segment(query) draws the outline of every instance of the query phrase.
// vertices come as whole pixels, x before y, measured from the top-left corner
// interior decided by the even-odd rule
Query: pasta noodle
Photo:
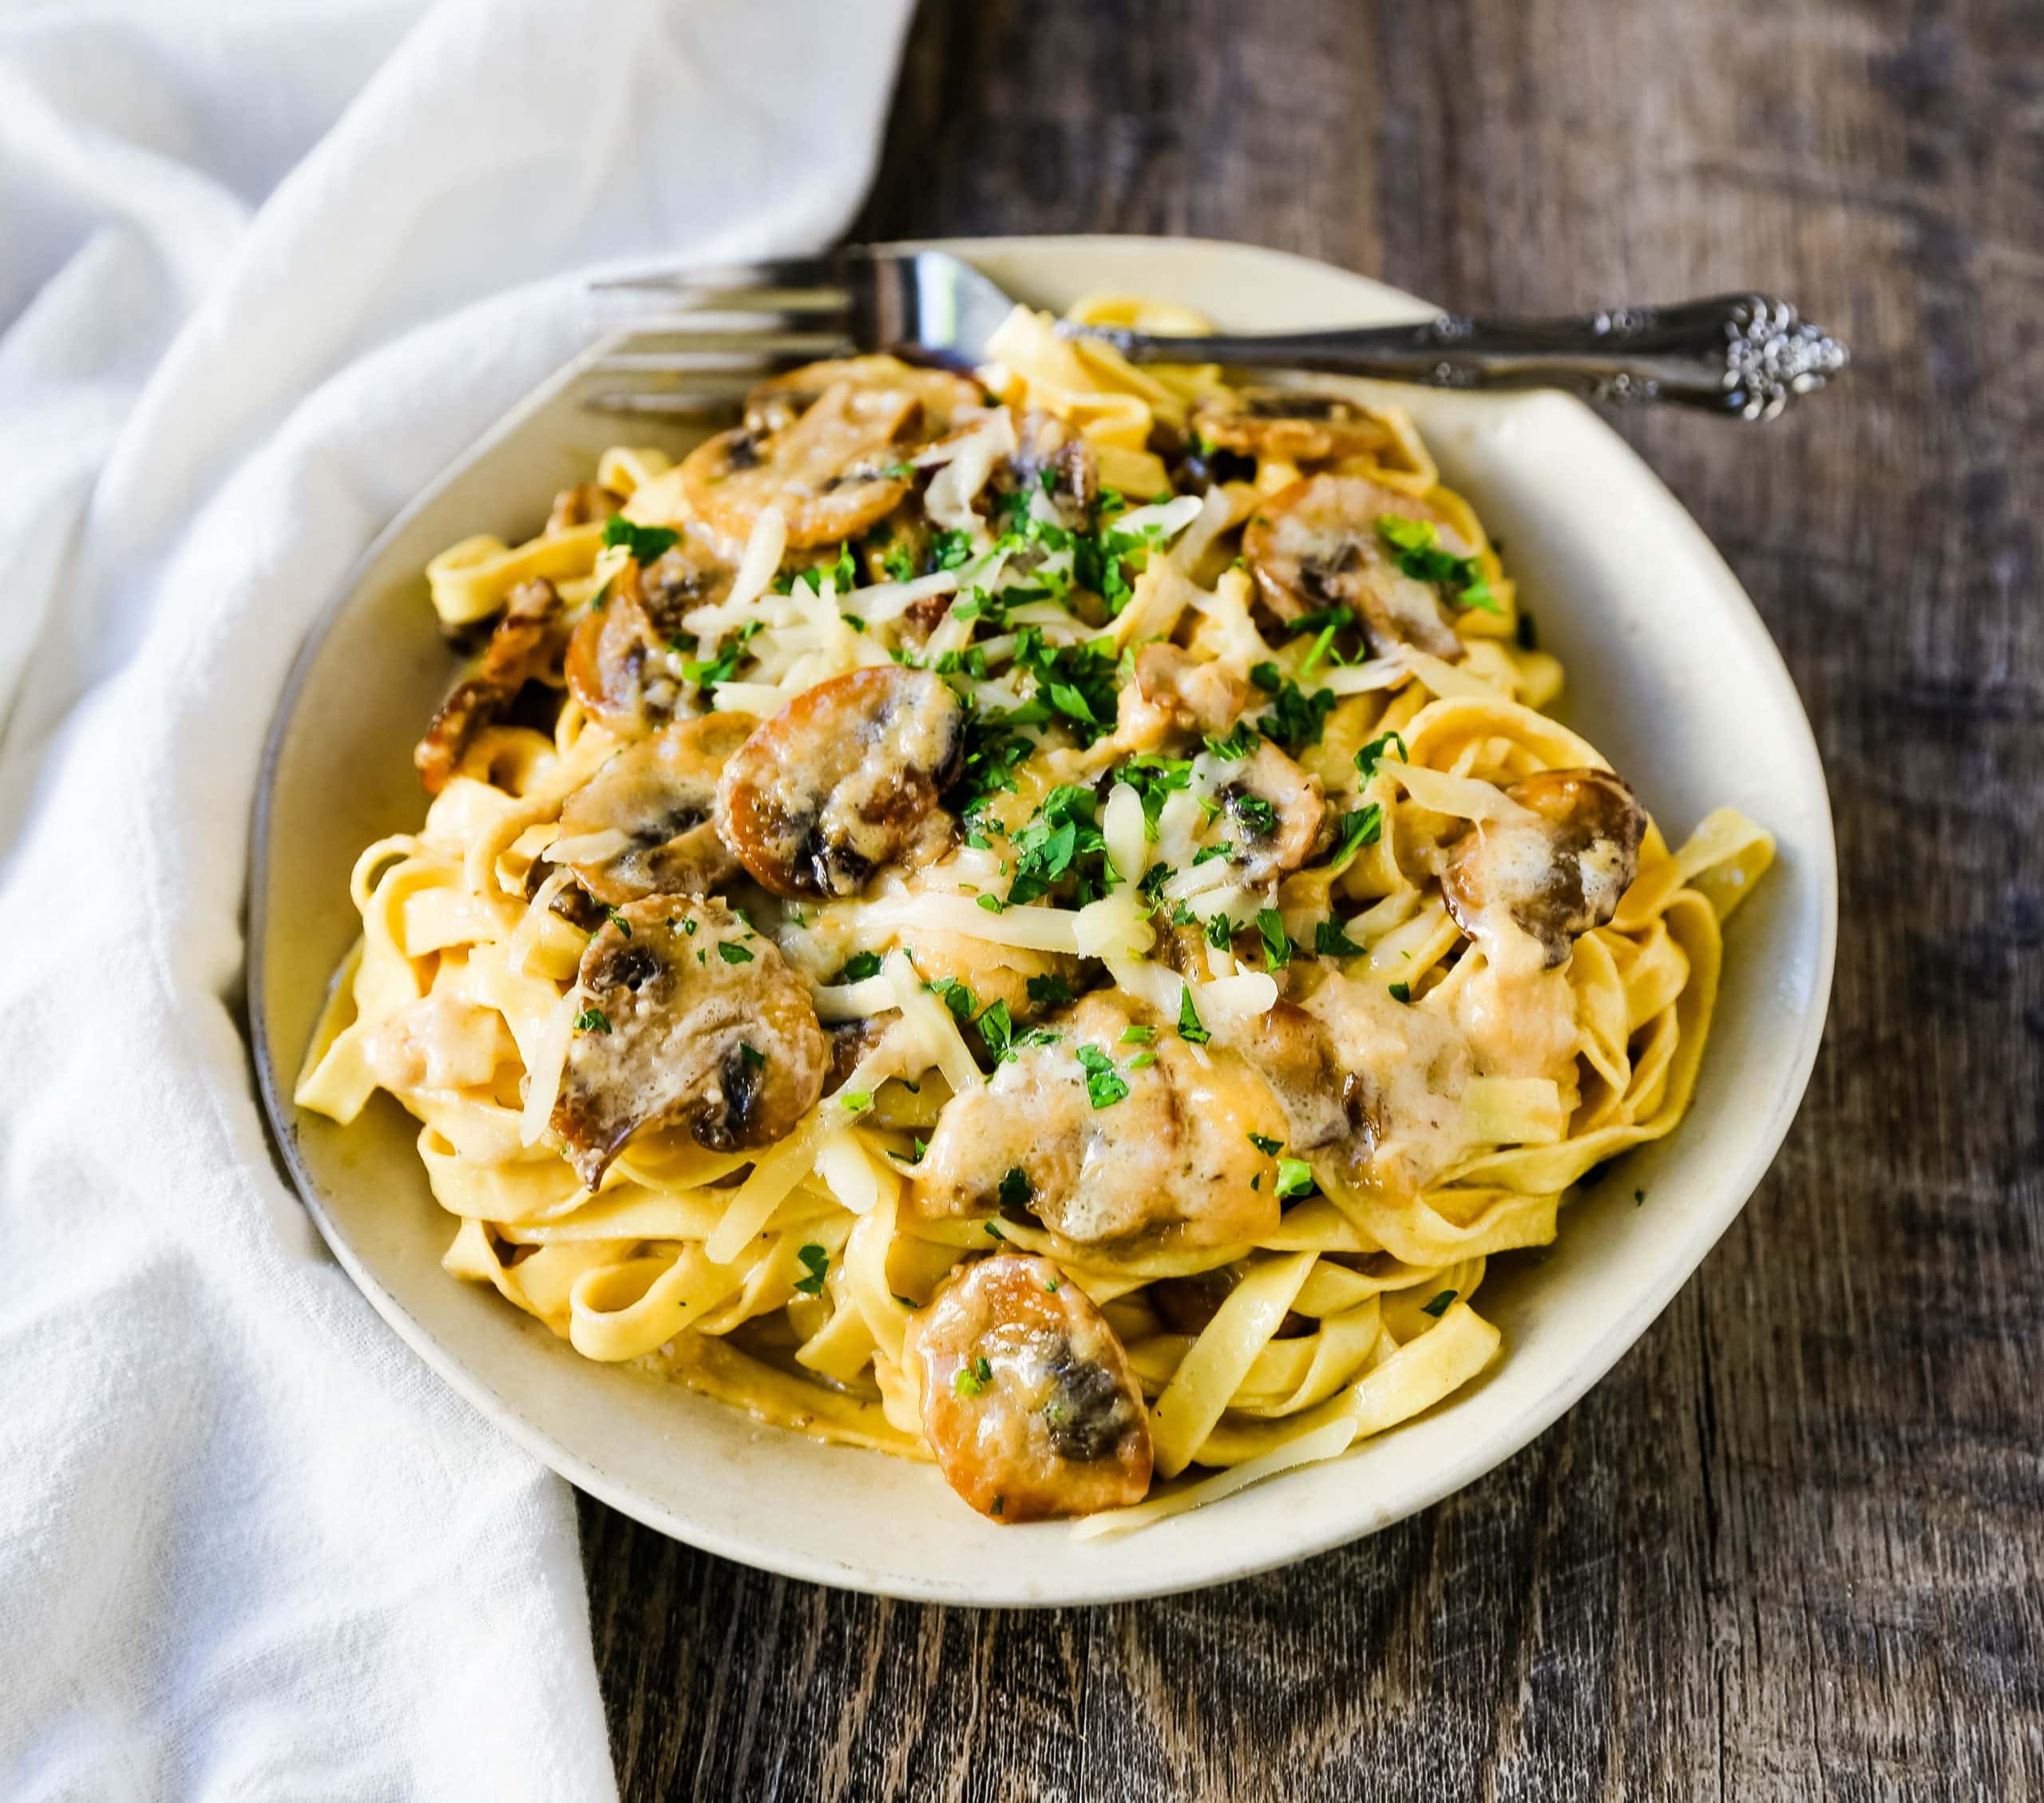
[[[383,1090],[414,1115],[431,1196],[453,1222],[446,1271],[495,1290],[594,1361],[636,1364],[821,1438],[937,1462],[965,1500],[999,1520],[1076,1514],[1088,1536],[1133,1529],[1348,1448],[1450,1397],[1499,1351],[1476,1302],[1491,1258],[1551,1242],[1571,1187],[1682,1119],[1708,1035],[1725,918],[1769,866],[1769,835],[1725,810],[1673,847],[1593,747],[1548,716],[1563,672],[1537,648],[1497,553],[1402,412],[1345,390],[1237,389],[1215,368],[1143,368],[1018,308],[976,384],[873,358],[794,371],[755,394],[745,422],[675,463],[655,449],[615,448],[528,542],[468,538],[428,566],[432,604],[449,629],[496,621],[488,648],[419,747],[431,802],[422,826],[367,847],[351,879],[363,926],[313,1037],[295,1100],[346,1124]],[[1079,308],[1081,320],[1200,330],[1184,310],[1109,296]]]

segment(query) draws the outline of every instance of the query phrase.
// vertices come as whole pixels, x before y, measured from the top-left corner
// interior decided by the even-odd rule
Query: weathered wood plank
[[[1189,232],[1274,244],[1349,264],[1460,307],[1531,310],[1763,283],[1800,297],[1855,347],[1850,385],[1763,434],[1670,417],[1622,422],[1736,567],[1781,645],[1820,734],[1837,814],[1845,917],[1830,1032],[1802,1117],[1772,1175],[1697,1279],[1608,1380],[1517,1460],[1424,1516],[1292,1571],[1198,1595],[1110,1610],[977,1616],[847,1598],[766,1578],[669,1544],[592,1504],[583,1513],[597,1646],[626,1797],[2025,1797],[2044,1785],[2044,622],[2036,522],[2044,518],[2044,15],[2034,3],[1827,0],[1648,8],[1619,0],[1296,0],[1278,5],[929,0],[917,22],[864,235],[1080,230]]]

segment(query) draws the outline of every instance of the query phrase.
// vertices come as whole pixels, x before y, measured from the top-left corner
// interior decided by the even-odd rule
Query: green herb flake
[[[1362,955],[1366,949],[1348,937],[1342,922],[1331,919],[1317,922],[1315,928],[1314,953],[1318,956],[1346,958]]]
[[[740,1042],[739,1049],[743,1064],[747,1069],[755,1072],[764,1069],[767,1061],[766,1056],[749,1044]]]
[[[1156,1053],[1151,1050],[1144,1050],[1131,1059],[1127,1068],[1132,1072],[1149,1068],[1157,1063]]]
[[[616,907],[605,906],[604,913],[609,923],[616,929],[622,936],[628,939],[632,937],[632,929],[630,923],[624,919]]]
[[[1190,1044],[1206,1044],[1210,1040],[1211,1032],[1202,1026],[1196,1011],[1189,984],[1182,990],[1177,1030],[1181,1039]]]
[[[1440,1292],[1422,1306],[1422,1312],[1436,1318],[1441,1318],[1460,1293],[1454,1290],[1449,1289]]]
[[[602,1010],[592,1007],[585,1009],[576,1016],[574,1023],[576,1029],[581,1032],[594,1032],[607,1034],[612,1031],[612,1024],[608,1016]]]
[[[1047,975],[1028,977],[1025,991],[1030,1001],[1041,1006],[1055,1007],[1069,1005],[1075,999],[1068,983],[1061,976]]]
[[[1274,1155],[1281,1150],[1283,1141],[1252,1132],[1246,1135],[1250,1142],[1257,1150],[1266,1155]]]
[[[1150,1024],[1131,1024],[1124,1029],[1119,1036],[1119,1044],[1139,1044],[1149,1042],[1156,1037],[1156,1028]]]
[[[749,948],[730,942],[720,942],[716,949],[725,963],[734,965],[754,961],[755,954]]]
[[[1020,1167],[1010,1167],[1004,1175],[998,1187],[997,1197],[999,1206],[1004,1210],[1020,1210],[1027,1208],[1033,1199],[1033,1189],[1024,1171]]]
[[[1374,775],[1379,765],[1390,753],[1391,748],[1395,747],[1398,761],[1409,763],[1409,751],[1401,734],[1393,731],[1379,736],[1364,746],[1355,757],[1355,766],[1366,781]]]
[[[1377,522],[1379,536],[1396,553],[1395,561],[1401,572],[1413,580],[1437,585],[1448,601],[1459,607],[1501,613],[1502,608],[1476,559],[1456,557],[1439,547],[1437,527],[1431,521],[1408,519],[1396,515],[1382,515]]]
[[[813,1243],[801,1246],[797,1256],[808,1274],[796,1282],[794,1286],[797,1291],[813,1298],[820,1297],[830,1262],[828,1252],[822,1246]]]
[[[870,1109],[873,1104],[872,1092],[862,1090],[844,1090],[838,1092],[835,1099],[844,1111],[850,1114],[862,1113]]]
[[[1636,1189],[1634,1194],[1634,1203],[1636,1207],[1643,1205],[1646,1197],[1646,1194],[1643,1189]]]
[[[851,983],[862,981],[880,974],[882,965],[881,954],[870,950],[858,952],[846,961],[838,980],[841,983]]]
[[[952,1386],[955,1395],[964,1399],[975,1398],[984,1393],[992,1381],[991,1365],[987,1358],[980,1357],[957,1370],[953,1376]]]
[[[1294,947],[1285,929],[1281,913],[1274,907],[1258,909],[1255,923],[1264,943],[1267,969],[1275,970],[1289,964]]]
[[[1381,837],[1384,815],[1381,804],[1372,801],[1363,808],[1343,817],[1337,827],[1337,841],[1331,858],[1331,866],[1337,870],[1346,866],[1361,849],[1377,842]]]
[[[1091,1104],[1096,1110],[1108,1107],[1127,1097],[1130,1086],[1115,1070],[1108,1056],[1098,1047],[1088,1044],[1079,1047],[1075,1056],[1085,1075],[1086,1087]]]
[[[1402,1003],[1409,1003],[1411,998],[1410,985],[1402,981],[1388,985],[1388,991],[1393,999]]]
[[[679,542],[680,533],[671,529],[638,525],[620,514],[612,516],[606,524],[601,541],[606,547],[624,547],[634,561],[643,566],[656,560]]]
[[[1308,1193],[1315,1187],[1313,1174],[1306,1161],[1294,1157],[1279,1159],[1276,1195],[1281,1199]]]

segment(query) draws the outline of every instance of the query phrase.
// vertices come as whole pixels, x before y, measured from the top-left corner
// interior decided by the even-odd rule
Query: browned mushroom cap
[[[1197,659],[1190,652],[1162,640],[1143,646],[1135,654],[1135,687],[1141,699],[1167,716],[1172,726],[1218,736],[1228,731],[1250,701],[1250,686],[1219,663]]]
[[[1215,1044],[1198,1052],[1113,991],[1091,993],[1048,1024],[1052,1040],[1018,1048],[985,1084],[961,1092],[945,1104],[915,1175],[909,1208],[924,1219],[964,1217],[1020,1203],[1048,1227],[1074,1242],[1111,1245],[1150,1238],[1191,1246],[1254,1241],[1278,1224],[1274,1165],[1257,1143],[1283,1139],[1285,1121],[1269,1088],[1241,1058]],[[1148,1041],[1124,1039],[1131,1025],[1157,1035]]]
[[[1004,1523],[1080,1515],[1140,1501],[1150,1484],[1153,1454],[1147,1413],[1122,1346],[1090,1299],[1048,1259],[1003,1253],[957,1267],[909,1323],[905,1351],[919,1366],[924,1434],[949,1484],[974,1509]]]
[[[897,505],[909,489],[902,458],[948,428],[953,412],[983,400],[979,389],[958,377],[909,367],[891,358],[873,356],[814,365],[753,390],[746,424],[710,439],[691,452],[682,466],[682,491],[697,515],[733,539],[743,540],[766,508],[778,509],[786,523],[786,545],[795,549],[848,540],[875,524]]]
[[[1262,741],[1248,759],[1230,762],[1203,753],[1203,767],[1226,778],[1213,792],[1229,818],[1234,847],[1230,859],[1246,882],[1259,884],[1302,867],[1321,844],[1325,811],[1320,783],[1269,741]]]
[[[714,824],[716,792],[720,771],[758,723],[753,716],[737,712],[720,712],[674,723],[614,756],[564,804],[560,819],[561,842],[620,833],[625,842],[563,860],[597,901],[619,907],[652,894],[707,894],[723,884],[739,867]]]
[[[920,435],[927,442],[948,434],[957,414],[988,405],[986,394],[975,382],[949,372],[909,365],[889,355],[821,361],[799,367],[756,386],[747,394],[744,423],[747,430],[761,438],[786,429],[834,386],[846,383],[860,389],[899,390],[911,395],[921,408]]]
[[[1460,842],[1442,874],[1443,897],[1452,916],[1495,963],[1500,961],[1500,929],[1507,921],[1539,943],[1544,969],[1567,963],[1576,937],[1610,921],[1635,875],[1646,818],[1629,786],[1612,771],[1581,767],[1542,772],[1511,786],[1505,792],[1524,812],[1484,822]]]
[[[581,962],[574,1001],[580,1012],[550,1120],[577,1175],[592,1189],[632,1134],[652,1124],[680,1124],[707,1148],[723,1152],[766,1147],[786,1136],[818,1098],[830,1056],[805,984],[783,962],[776,948],[718,902],[652,898],[620,909],[592,938]]]
[[[719,826],[734,853],[758,882],[785,898],[854,894],[885,866],[918,866],[942,854],[956,824],[939,803],[940,793],[956,779],[963,753],[964,709],[948,684],[929,672],[890,665],[855,670],[814,686],[755,730],[726,767],[720,787]]]
[[[551,583],[538,578],[513,590],[505,612],[482,655],[476,674],[458,686],[441,707],[414,751],[414,762],[426,792],[438,795],[450,779],[475,734],[501,717],[526,682],[545,672],[558,648],[562,610],[560,598]]]
[[[624,497],[594,481],[583,481],[560,491],[556,496],[544,531],[550,535],[604,521],[621,510],[625,503]]]
[[[1291,485],[1266,500],[1244,531],[1243,553],[1270,608],[1287,621],[1329,607],[1347,606],[1354,611],[1374,652],[1382,656],[1404,644],[1450,660],[1462,656],[1461,643],[1444,612],[1438,588],[1405,575],[1380,537],[1377,521],[1388,515],[1434,522],[1444,549],[1462,555],[1460,543],[1432,510],[1414,497],[1361,477],[1320,474]]]
[[[1343,396],[1273,388],[1247,388],[1204,398],[1191,412],[1188,429],[1218,449],[1250,456],[1266,456],[1295,462],[1362,455],[1382,448],[1392,437],[1381,419],[1358,403]]]
[[[628,563],[577,626],[569,646],[565,668],[571,689],[591,716],[620,736],[638,736],[675,717],[685,717],[696,711],[693,691],[682,676],[682,664],[695,655],[693,641],[683,637],[683,616],[696,608],[718,604],[729,593],[735,573],[703,539],[687,534],[648,567]]]
[[[1034,409],[1024,412],[1016,421],[1017,447],[992,478],[996,493],[1045,493],[1066,525],[1080,528],[1088,523],[1099,489],[1097,459],[1090,443],[1052,414]]]

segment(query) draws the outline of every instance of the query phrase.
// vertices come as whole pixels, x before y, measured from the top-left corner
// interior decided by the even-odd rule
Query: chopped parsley
[[[1035,678],[1035,690],[1028,700],[1004,717],[1016,725],[1048,723],[1054,719],[1068,727],[1083,745],[1088,745],[1113,726],[1118,705],[1117,676],[1118,654],[1110,640],[1053,648],[1047,644],[1037,628],[1023,628],[1017,632],[1012,657],[1015,667]]]
[[[763,1070],[767,1061],[765,1056],[748,1043],[741,1042],[739,1047],[742,1062],[745,1068],[755,1072]]]
[[[1096,799],[1091,789],[1073,784],[1060,784],[1048,793],[1034,818],[1013,837],[1016,863],[1007,901],[1011,904],[1025,903],[1042,897],[1068,874],[1078,878],[1083,899],[1095,899],[1116,880],[1106,858],[1106,842],[1096,821]],[[1097,856],[1099,862],[1089,870],[1086,864]]]
[[[1283,1141],[1251,1131],[1247,1135],[1250,1143],[1258,1150],[1266,1155],[1274,1155],[1281,1150]]]
[[[1275,676],[1275,665],[1259,664],[1251,670],[1251,678],[1274,694],[1271,707],[1256,722],[1262,733],[1290,753],[1319,743],[1328,718],[1338,700],[1333,691],[1323,688],[1307,693],[1288,679],[1272,688],[1258,680],[1258,672],[1266,671]]]
[[[1226,805],[1246,831],[1257,838],[1268,838],[1275,832],[1278,818],[1276,806],[1266,798],[1243,791],[1230,795]]]
[[[1004,1210],[1020,1210],[1027,1208],[1033,1199],[1034,1191],[1025,1173],[1020,1167],[1011,1167],[1004,1173],[998,1186],[997,1199],[999,1206]]]
[[[576,1016],[574,1025],[577,1031],[606,1033],[612,1032],[612,1024],[608,1016],[602,1010],[592,1007],[583,1011]]]
[[[643,566],[654,561],[679,542],[680,535],[677,531],[663,527],[640,525],[619,514],[612,516],[605,525],[601,542],[607,547],[625,547],[633,560]]]
[[[827,1252],[822,1246],[813,1243],[802,1245],[798,1250],[798,1257],[808,1274],[796,1282],[794,1286],[797,1291],[811,1297],[820,1297],[830,1261]]]
[[[719,943],[717,949],[720,957],[725,963],[734,965],[754,961],[755,954],[749,948],[727,941]]]
[[[1288,964],[1293,954],[1293,945],[1286,931],[1281,913],[1275,908],[1265,908],[1258,910],[1255,923],[1263,941],[1266,956],[1266,968],[1274,971]]]
[[[871,1108],[873,1098],[870,1092],[858,1090],[843,1090],[839,1092],[835,1099],[845,1112],[854,1114],[862,1113]]]
[[[1389,748],[1395,746],[1399,762],[1409,762],[1409,751],[1401,734],[1394,731],[1380,735],[1366,744],[1356,755],[1354,765],[1366,781],[1375,775],[1378,765],[1388,754]]]
[[[1226,761],[1242,761],[1254,754],[1260,741],[1260,735],[1250,723],[1243,719],[1238,723],[1227,735],[1221,739],[1206,738],[1204,743],[1209,753]],[[1275,666],[1259,666],[1274,670]]]
[[[1314,1180],[1309,1167],[1305,1160],[1295,1158],[1284,1158],[1278,1161],[1276,1195],[1281,1199],[1307,1194],[1314,1188]]]
[[[633,936],[631,924],[624,919],[618,909],[614,907],[606,905],[602,911],[609,923],[616,928],[622,936],[628,939]]]
[[[1119,1101],[1129,1094],[1129,1085],[1115,1068],[1107,1055],[1099,1048],[1090,1044],[1079,1047],[1075,1056],[1085,1075],[1086,1088],[1092,1108],[1098,1111]]]
[[[1158,1060],[1155,1051],[1146,1049],[1129,1060],[1128,1068],[1131,1072],[1148,1068],[1155,1064]]]
[[[706,688],[730,680],[735,676],[746,644],[761,628],[759,620],[745,622],[731,638],[720,641],[717,655],[713,660],[684,659],[680,667],[683,680]]]
[[[1332,867],[1339,871],[1363,848],[1377,842],[1382,835],[1383,810],[1380,803],[1372,802],[1361,810],[1345,815],[1337,826],[1337,839],[1331,858]]]
[[[947,529],[935,533],[931,542],[931,551],[937,569],[948,570],[960,568],[969,560],[972,553],[970,535],[961,530]]]
[[[1225,858],[1229,855],[1230,847],[1225,844],[1217,843],[1201,847],[1195,854],[1191,865],[1194,868],[1217,858]]]
[[[1143,1024],[1132,1024],[1123,1030],[1119,1037],[1119,1044],[1139,1044],[1149,1042],[1156,1037],[1156,1030],[1154,1026]]]
[[[1159,837],[1159,818],[1170,793],[1189,788],[1192,768],[1190,760],[1146,755],[1130,759],[1115,771],[1116,779],[1135,789],[1141,800],[1144,815],[1146,838],[1153,842]]]
[[[855,953],[847,960],[839,975],[838,982],[849,983],[862,981],[880,973],[883,961],[880,954],[869,949]]]
[[[1410,985],[1406,981],[1393,982],[1388,986],[1389,993],[1394,999],[1402,1003],[1409,1003],[1411,997]]]
[[[953,1374],[952,1385],[955,1396],[967,1399],[976,1397],[983,1393],[992,1381],[989,1361],[982,1356],[961,1367]],[[996,1497],[994,1512],[998,1512],[1001,1498]]]
[[[1321,957],[1351,957],[1364,954],[1365,949],[1349,938],[1345,933],[1344,923],[1331,919],[1317,922],[1315,928],[1314,953]]]
[[[1422,1306],[1422,1312],[1436,1318],[1441,1317],[1456,1298],[1459,1292],[1451,1288],[1440,1292]]]
[[[1215,949],[1231,949],[1236,929],[1230,916],[1224,910],[1214,913],[1206,923],[1205,936],[1209,945]]]
[[[1012,1023],[1010,1010],[1005,1001],[998,999],[986,1006],[976,1021],[976,1030],[987,1050],[997,1063],[1006,1060],[1012,1055]]]
[[[1190,1044],[1206,1044],[1210,1040],[1211,1032],[1202,1026],[1195,1008],[1190,985],[1182,989],[1177,1030],[1180,1038]]]
[[[881,572],[889,581],[905,583],[913,579],[915,573],[913,557],[906,546],[897,543],[885,552],[881,560]]]
[[[1072,1003],[1075,998],[1068,982],[1061,977],[1055,975],[1030,977],[1027,981],[1026,990],[1029,1001],[1040,1005],[1048,1007],[1061,1006]]]
[[[1476,559],[1456,557],[1439,547],[1437,527],[1430,521],[1409,519],[1394,515],[1381,515],[1377,522],[1379,536],[1396,553],[1395,560],[1401,572],[1415,581],[1440,585],[1445,597],[1457,607],[1501,613],[1499,604]]]
[[[1636,1207],[1643,1205],[1646,1197],[1646,1193],[1643,1189],[1636,1189],[1634,1194],[1634,1203]]]

